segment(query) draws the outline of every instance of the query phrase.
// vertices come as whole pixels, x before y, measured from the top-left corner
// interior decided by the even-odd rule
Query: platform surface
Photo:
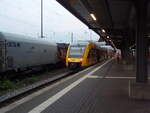
[[[9,113],[64,113],[150,113],[150,101],[129,99],[128,94],[128,90],[129,80],[135,79],[135,70],[133,65],[127,65],[117,64],[115,60],[110,60],[106,62],[104,63],[106,64],[97,64],[93,66],[88,68],[82,72],[76,74],[72,77],[71,77],[67,80],[62,81],[59,83],[53,86],[49,86],[45,91],[36,92],[36,94],[32,94],[32,96],[30,95],[21,100],[19,100],[15,103],[5,107],[5,108],[0,109],[0,113],[6,112]]]

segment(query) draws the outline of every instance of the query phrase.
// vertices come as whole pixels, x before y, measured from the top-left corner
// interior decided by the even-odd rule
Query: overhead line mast
[[[43,0],[41,0],[41,38],[44,38],[43,33]]]

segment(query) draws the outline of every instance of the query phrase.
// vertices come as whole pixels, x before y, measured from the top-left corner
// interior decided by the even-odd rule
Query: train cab
[[[97,58],[95,44],[87,42],[85,43],[80,43],[70,44],[70,45],[67,52],[66,59],[66,66],[70,69],[72,69],[80,67],[86,67],[91,65],[97,62]]]

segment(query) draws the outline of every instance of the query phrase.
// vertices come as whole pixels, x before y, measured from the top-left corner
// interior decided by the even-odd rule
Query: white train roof
[[[90,43],[89,41],[77,41],[79,42],[75,42],[70,44],[71,46],[80,45],[86,45]]]
[[[8,41],[19,42],[35,43],[41,44],[52,45],[56,45],[56,42],[53,42],[45,38],[37,38],[26,36],[16,34],[3,32],[0,32],[0,40],[3,39]]]

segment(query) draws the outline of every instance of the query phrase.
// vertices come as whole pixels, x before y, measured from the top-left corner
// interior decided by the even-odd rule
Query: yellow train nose
[[[82,62],[84,60],[81,58],[68,58],[68,62]]]

